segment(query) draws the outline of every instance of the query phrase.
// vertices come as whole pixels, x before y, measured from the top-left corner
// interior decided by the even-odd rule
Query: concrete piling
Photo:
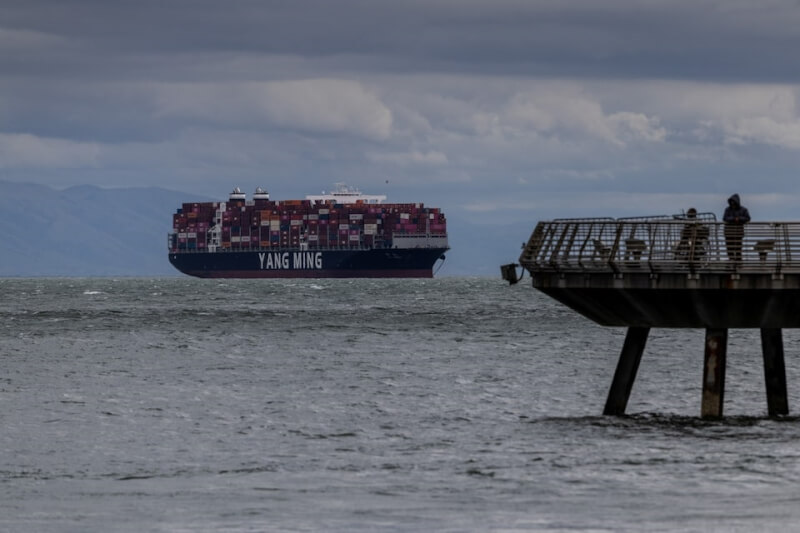
[[[619,416],[624,414],[650,330],[650,327],[629,327],[626,336],[603,413],[605,415]]]
[[[708,328],[706,332],[702,390],[701,418],[721,418],[723,414],[726,366],[727,339],[728,333],[726,328]]]
[[[788,415],[788,403],[782,332],[780,328],[761,328],[761,337],[766,389],[768,410],[769,416]]]

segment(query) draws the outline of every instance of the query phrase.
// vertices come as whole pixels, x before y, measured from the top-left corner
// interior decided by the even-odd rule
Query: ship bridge
[[[751,222],[743,226],[731,226],[718,222],[712,214],[702,214],[692,218],[684,215],[625,218],[557,219],[538,223],[519,257],[519,264],[530,273],[534,287],[601,325],[629,327],[604,414],[623,414],[650,327],[706,328],[706,337],[702,416],[721,416],[728,328],[760,328],[770,415],[788,414],[781,328],[800,328],[800,222]],[[516,282],[515,264],[503,266],[504,278]]]
[[[321,202],[332,202],[342,204],[353,204],[357,203],[372,204],[381,204],[388,198],[384,195],[369,195],[363,194],[356,188],[347,185],[343,183],[336,183],[334,190],[327,194],[324,192],[320,195],[307,195],[306,199],[316,203]]]

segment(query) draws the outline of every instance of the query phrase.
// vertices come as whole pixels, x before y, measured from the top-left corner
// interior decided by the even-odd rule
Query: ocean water
[[[699,330],[652,330],[625,418],[600,416],[626,331],[597,326],[523,284],[510,287],[498,279],[445,278],[432,280],[213,280],[171,279],[4,279],[0,289],[0,532],[478,531],[786,531],[800,525],[800,418],[768,419],[758,331],[731,330],[724,420],[699,420],[704,333]],[[790,411],[800,411],[800,338],[795,331],[784,331]]]

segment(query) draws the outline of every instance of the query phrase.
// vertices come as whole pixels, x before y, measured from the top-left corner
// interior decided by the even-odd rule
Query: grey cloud
[[[310,79],[278,82],[207,84],[164,84],[153,87],[158,104],[158,115],[186,118],[201,118],[224,124],[262,124],[266,126],[275,125],[295,130],[323,133],[339,133],[380,140],[388,138],[391,132],[392,118],[391,112],[380,100],[361,85],[352,81],[329,79]]]
[[[63,42],[43,55],[40,43],[0,60],[3,70],[29,75],[39,66],[56,72],[73,71],[88,76],[105,72],[121,78],[144,78],[156,70],[177,77],[201,76],[196,61],[209,62],[238,55],[303,56],[313,68],[335,67],[372,72],[450,72],[550,76],[796,81],[800,59],[793,52],[800,44],[800,13],[794,2],[778,0],[762,3],[722,0],[691,1],[577,0],[570,1],[474,0],[406,0],[402,2],[379,2],[367,0],[288,0],[282,1],[142,0],[135,2],[31,0],[6,3],[0,10],[0,26]],[[251,71],[249,79],[266,79],[271,73]],[[60,49],[82,52],[65,56]]]

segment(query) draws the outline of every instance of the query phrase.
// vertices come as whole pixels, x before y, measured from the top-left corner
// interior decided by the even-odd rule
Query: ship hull
[[[443,256],[447,248],[417,248],[413,249],[397,249],[277,250],[202,252],[169,252],[170,263],[182,273],[201,278],[408,278],[433,278],[433,265]]]

